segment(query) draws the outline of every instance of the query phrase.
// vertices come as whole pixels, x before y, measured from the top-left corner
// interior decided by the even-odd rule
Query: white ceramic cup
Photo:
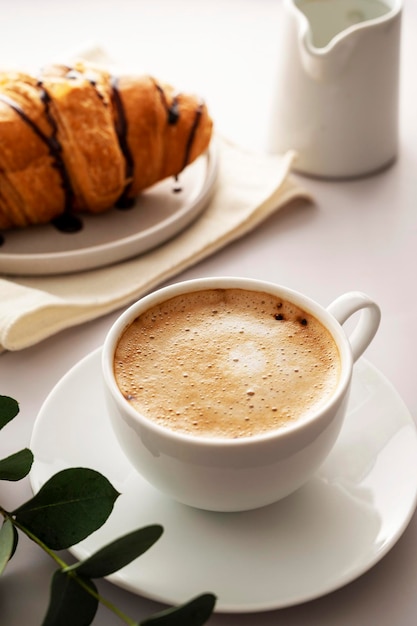
[[[214,277],[177,283],[151,293],[130,306],[115,322],[108,333],[103,346],[102,361],[106,400],[112,427],[123,451],[134,467],[155,487],[168,496],[182,503],[203,509],[219,511],[237,511],[253,509],[273,503],[293,492],[310,478],[328,455],[338,437],[346,411],[354,361],[362,354],[376,333],[380,320],[380,308],[367,296],[359,292],[345,293],[325,309],[306,296],[285,287],[254,279],[223,277]],[[167,429],[137,412],[123,396],[116,383],[114,372],[114,353],[119,340],[125,329],[141,314],[155,305],[178,295],[205,289],[224,289],[235,288],[269,293],[292,302],[321,322],[332,335],[340,353],[341,371],[337,388],[329,401],[313,415],[271,432],[238,439],[219,439],[194,436]],[[348,337],[342,324],[356,312],[360,312],[353,331]]]

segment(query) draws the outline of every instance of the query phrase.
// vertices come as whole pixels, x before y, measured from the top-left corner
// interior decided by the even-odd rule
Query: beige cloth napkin
[[[309,197],[308,193],[296,184],[289,174],[294,156],[291,152],[281,156],[258,154],[247,151],[218,138],[219,150],[219,173],[214,194],[207,208],[193,224],[175,238],[155,249],[136,258],[107,267],[68,275],[31,277],[0,277],[0,350],[19,350],[35,344],[61,330],[91,320],[130,303],[163,282],[252,230],[270,215],[296,197]]]

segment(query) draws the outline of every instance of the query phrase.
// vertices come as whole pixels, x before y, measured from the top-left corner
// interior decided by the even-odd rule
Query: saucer
[[[101,546],[133,529],[155,523],[163,524],[164,532],[160,540],[145,554],[109,578],[114,584],[151,599],[169,604],[177,604],[203,592],[213,592],[218,597],[216,611],[241,613],[278,609],[320,597],[352,581],[373,566],[392,548],[407,526],[417,504],[417,434],[414,422],[402,400],[380,372],[362,358],[355,366],[348,415],[336,445],[316,476],[294,494],[271,506],[243,513],[212,513],[191,508],[172,501],[149,485],[130,465],[113,436],[104,402],[100,363],[101,350],[96,350],[71,369],[55,387],[46,400],[35,423],[31,444],[36,459],[29,479],[35,492],[57,471],[70,466],[92,467],[107,477],[121,494],[104,526],[70,550],[79,559],[86,558]]]

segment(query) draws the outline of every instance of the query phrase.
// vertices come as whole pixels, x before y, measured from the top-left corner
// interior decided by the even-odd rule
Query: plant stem
[[[18,522],[13,515],[9,512],[5,510],[0,506],[0,513],[2,513],[3,517],[10,520],[14,526],[22,532],[29,538],[33,541],[44,551],[62,568],[68,565],[53,551],[28,529]]]
[[[41,540],[29,530],[17,521],[10,512],[6,511],[0,504],[0,513],[4,519],[10,520],[12,524],[34,542],[55,561],[58,566],[62,569],[68,568],[70,566],[62,559]],[[126,615],[112,603],[95,591],[80,577],[74,572],[70,571],[66,574],[72,576],[81,587],[116,615],[129,626],[137,626],[137,623]]]
[[[85,581],[74,572],[70,571],[66,574],[73,577],[81,587],[89,593],[116,615],[129,626],[137,626],[137,622],[133,620],[126,615],[112,603],[91,588],[86,581]]]
[[[102,604],[116,615],[129,626],[137,626],[137,622],[130,618],[125,614],[116,606],[98,593],[94,593],[94,592],[90,590],[90,593],[96,597],[99,601]],[[78,578],[79,583],[81,583]]]

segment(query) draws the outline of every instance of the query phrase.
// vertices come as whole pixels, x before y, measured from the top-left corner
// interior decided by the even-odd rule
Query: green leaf
[[[10,519],[6,519],[3,523],[0,529],[0,576],[5,568],[8,562],[13,555],[17,544],[18,538],[17,532],[12,523]]]
[[[17,401],[7,396],[0,395],[0,430],[19,413],[19,406]]]
[[[147,527],[137,530],[117,539],[99,550],[87,559],[66,568],[65,571],[76,571],[77,573],[90,578],[96,578],[105,577],[117,571],[138,557],[150,548],[160,537],[163,531],[162,527],[158,525],[152,525]]]
[[[103,525],[111,513],[115,501],[120,494],[114,488],[108,480],[97,471],[85,468],[70,468],[57,473],[48,480],[34,497],[13,512],[16,517],[16,521],[37,537],[51,549],[58,550],[67,548],[79,542]]]
[[[169,609],[154,615],[144,621],[140,622],[140,626],[185,626],[200,626],[206,622],[212,613],[214,609],[216,598],[213,594],[203,594],[180,606]]]
[[[0,460],[0,480],[18,481],[25,477],[30,471],[33,461],[33,453],[28,449],[26,448],[16,453],[15,453],[4,459]]]
[[[87,626],[91,624],[97,611],[98,603],[98,599],[89,593],[87,589],[83,588],[75,578],[59,570],[54,573],[51,586],[50,600],[47,612],[41,626]],[[91,581],[83,580],[84,584],[97,593],[96,587]]]

